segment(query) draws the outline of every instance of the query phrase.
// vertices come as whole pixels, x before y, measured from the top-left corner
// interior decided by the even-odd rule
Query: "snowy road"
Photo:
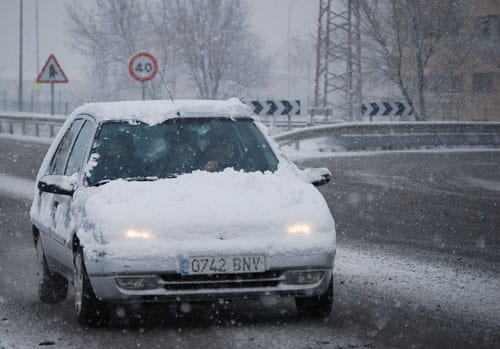
[[[338,255],[335,268],[335,297],[334,310],[328,321],[307,321],[296,318],[294,304],[289,300],[266,299],[261,302],[238,302],[213,309],[207,306],[194,307],[189,314],[178,317],[174,310],[159,308],[134,311],[145,319],[145,324],[116,316],[110,327],[86,330],[75,323],[70,295],[63,304],[47,305],[38,302],[32,276],[35,268],[35,259],[27,213],[31,180],[47,145],[32,145],[0,139],[0,347],[33,347],[43,344],[58,348],[73,347],[200,347],[306,347],[344,348],[383,347],[498,347],[500,342],[500,152],[424,153],[399,153],[370,156],[352,156],[309,160],[302,163],[329,167],[333,173],[333,181],[321,189],[336,217],[339,241]]]

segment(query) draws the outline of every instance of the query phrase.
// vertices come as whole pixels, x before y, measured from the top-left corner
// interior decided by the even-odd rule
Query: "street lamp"
[[[18,110],[23,112],[23,55],[23,0],[20,0],[20,7],[19,30],[19,72],[18,93]]]
[[[298,0],[294,0],[290,3],[288,11],[287,33],[288,54],[287,65],[287,76],[288,94],[289,99],[291,96],[291,81],[290,77],[291,71],[291,53],[290,32],[290,20],[292,9],[294,5]]]

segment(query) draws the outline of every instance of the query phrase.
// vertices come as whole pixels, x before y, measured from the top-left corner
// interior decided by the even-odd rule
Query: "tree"
[[[253,86],[258,82],[262,83],[267,74],[268,60],[259,56],[259,40],[249,32],[248,23],[249,12],[246,2],[237,0],[194,0],[188,1],[176,0],[172,19],[177,32],[177,46],[200,97],[205,98],[216,98],[222,92],[223,94],[240,93]]]
[[[170,0],[147,1],[143,0],[95,0],[94,4],[84,7],[74,3],[68,4],[67,8],[70,19],[69,27],[75,43],[75,48],[89,58],[92,63],[91,74],[98,83],[98,94],[101,99],[129,98],[139,84],[131,84],[127,70],[128,62],[131,56],[138,51],[149,51],[157,57],[159,64],[159,77],[146,84],[150,98],[166,98],[165,82],[176,88],[178,81],[194,85],[198,96],[202,98],[216,98],[221,95],[239,95],[255,85],[257,81],[262,82],[267,74],[268,65],[266,59],[259,56],[259,42],[249,31],[247,21],[249,12],[245,2],[241,1],[207,0],[192,0],[188,1]]]
[[[74,39],[76,49],[91,59],[92,65],[89,72],[91,77],[97,82],[98,94],[102,99],[114,99],[116,94],[116,85],[127,86],[131,84],[123,83],[125,75],[115,70],[119,69],[126,73],[126,66],[131,55],[137,51],[144,30],[145,16],[142,2],[131,0],[96,0],[94,7],[84,7],[76,3],[68,4],[67,9],[70,20],[70,31]]]
[[[428,116],[426,91],[438,88],[452,79],[456,71],[464,62],[469,52],[466,42],[460,35],[461,17],[459,9],[461,0],[369,0],[360,2],[366,25],[364,29],[368,42],[365,51],[365,62],[370,66],[383,71],[399,88],[406,101],[414,106],[416,120],[426,120]],[[438,71],[437,75],[432,75],[432,71]]]

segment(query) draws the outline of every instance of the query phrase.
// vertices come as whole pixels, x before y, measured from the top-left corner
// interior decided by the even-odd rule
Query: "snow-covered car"
[[[247,106],[235,98],[224,101],[182,100],[174,101],[140,101],[84,104],[70,115],[53,142],[41,166],[37,179],[37,190],[30,212],[40,270],[39,297],[44,302],[58,302],[66,297],[68,283],[74,284],[76,313],[80,323],[96,323],[107,320],[110,304],[133,302],[188,302],[240,298],[250,299],[265,296],[294,296],[299,314],[318,317],[327,316],[331,312],[333,293],[333,271],[336,243],[334,220],[324,199],[315,186],[329,182],[330,172],[326,169],[299,169],[285,157]]]

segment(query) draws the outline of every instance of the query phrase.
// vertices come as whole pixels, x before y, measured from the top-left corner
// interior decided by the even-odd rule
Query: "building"
[[[447,71],[446,66],[435,62],[428,72],[429,87],[427,92],[434,111],[434,119],[453,119],[463,121],[500,121],[500,0],[471,0],[459,3],[461,7],[458,11],[462,12],[463,16],[457,24],[458,34],[462,43],[461,48],[463,52],[449,52],[449,54],[459,56],[463,53],[463,61],[454,73]],[[439,84],[432,84],[433,79],[440,79]]]

